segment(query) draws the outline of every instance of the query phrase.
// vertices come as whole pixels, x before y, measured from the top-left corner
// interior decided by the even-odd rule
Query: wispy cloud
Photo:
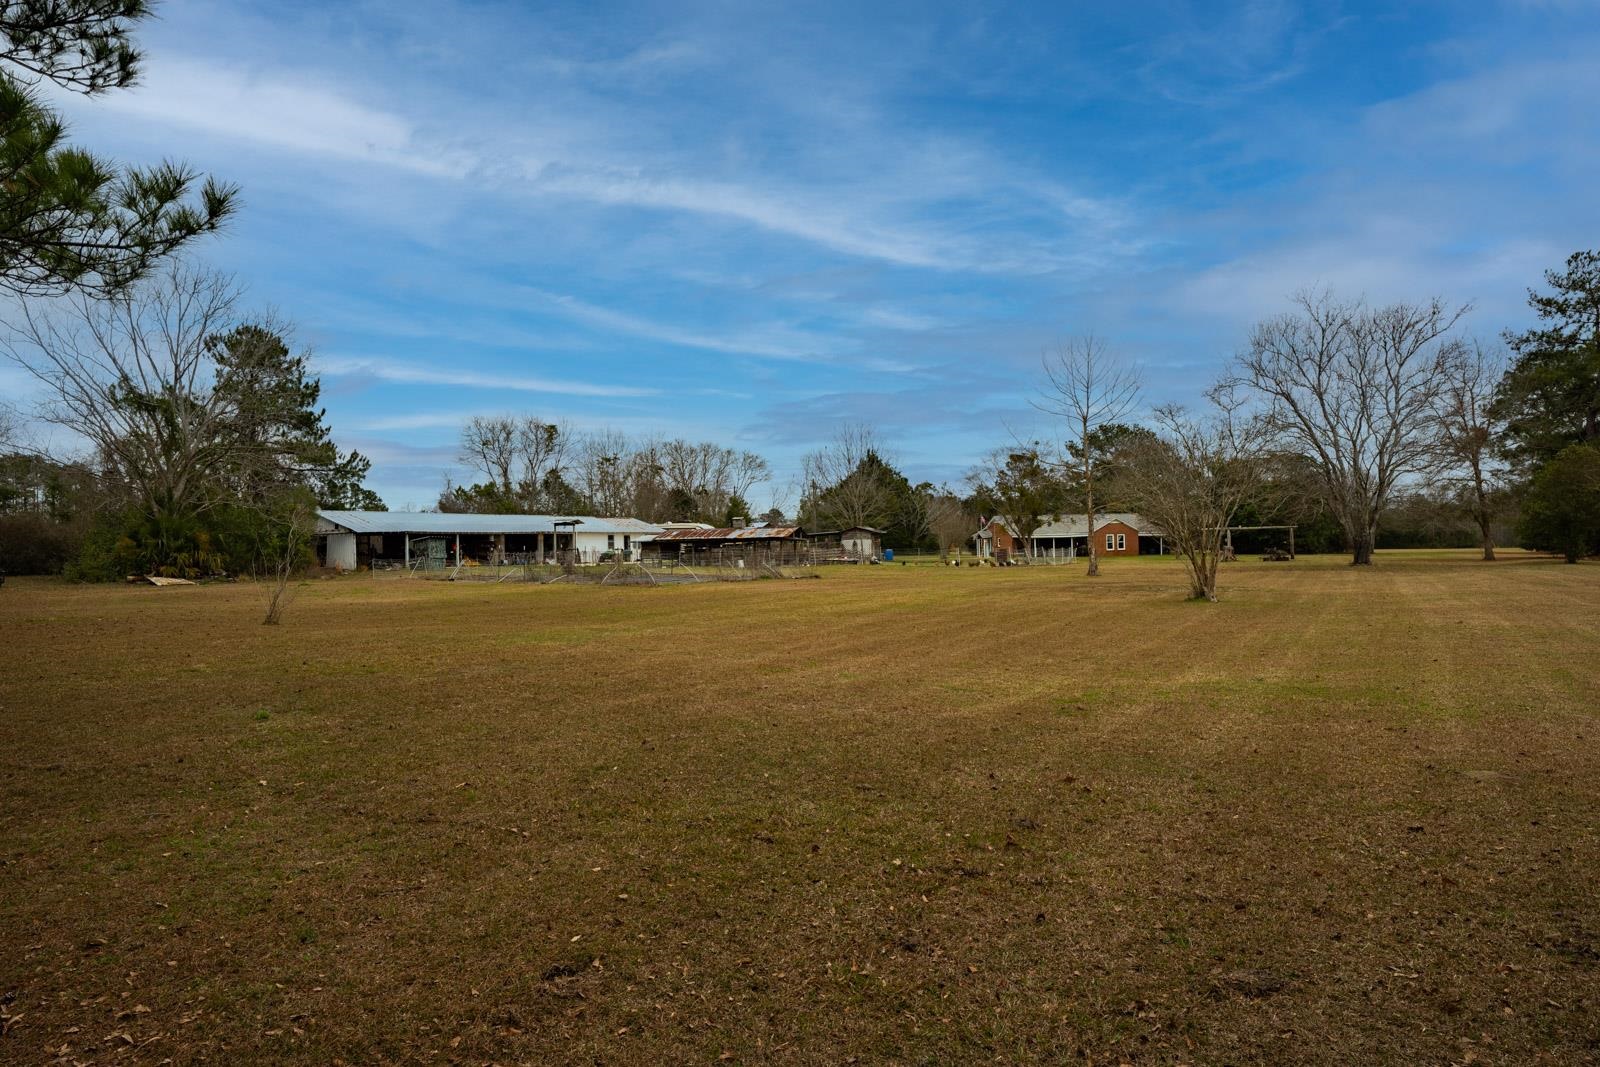
[[[937,238],[909,229],[899,230],[843,214],[836,208],[724,181],[674,179],[592,171],[585,173],[542,167],[532,175],[534,191],[578,197],[600,203],[685,211],[737,220],[769,231],[806,240],[839,252],[905,266],[950,269],[974,267],[968,255],[957,255],[954,249],[942,248]]]
[[[331,422],[405,445],[448,440],[466,408],[523,406],[593,424],[756,439],[776,468],[788,471],[837,417],[868,420],[897,438],[913,478],[958,469],[1007,436],[1025,403],[1041,345],[1090,329],[1155,367],[1150,392],[1189,401],[1255,318],[1281,310],[1285,293],[1319,282],[1376,299],[1434,294],[1478,303],[1484,333],[1516,323],[1527,286],[1600,227],[1597,199],[1600,11],[1593,2],[1401,5],[1246,0],[1222,10],[1188,0],[1106,7],[929,3],[907,13],[868,5],[752,9],[719,5],[482,7],[392,0],[379,35],[329,7],[243,1],[176,5],[140,32],[150,56],[144,85],[129,92],[60,100],[82,142],[133,164],[174,156],[243,184],[247,203],[227,236],[202,247],[292,317],[320,351]],[[427,485],[449,453],[385,447],[374,470],[380,484]]]
[[[132,90],[98,98],[105,107],[122,114],[196,129],[229,139],[254,142],[293,152],[382,165],[431,176],[461,178],[468,173],[474,161],[420,135],[414,123],[394,113],[361,103],[347,91],[305,74],[280,70],[251,70],[177,56],[166,56],[150,65],[141,84]]]
[[[1107,237],[1128,227],[1125,206],[1072,190],[983,146],[943,135],[908,140],[903,133],[869,129],[855,133],[848,153],[833,145],[801,175],[748,160],[649,147],[655,140],[602,97],[579,96],[564,114],[462,114],[442,100],[426,115],[409,113],[374,86],[336,82],[318,73],[260,65],[230,66],[181,54],[162,54],[138,89],[105,97],[104,106],[126,116],[203,132],[226,141],[258,144],[305,157],[367,163],[453,183],[459,194],[485,189],[516,199],[577,201],[600,208],[632,208],[720,220],[849,256],[905,268],[1027,274],[1073,267],[1087,258],[1096,263],[1124,245]],[[614,61],[625,69],[648,69],[685,61],[698,53],[687,41]],[[576,67],[564,60],[553,65],[569,74]],[[537,148],[517,155],[517,145],[530,143]]]
[[[610,331],[644,338],[672,345],[736,355],[756,356],[784,360],[824,361],[830,358],[829,349],[838,349],[837,342],[803,333],[780,325],[755,333],[732,331],[721,333],[684,328],[599,306],[569,295],[528,288],[525,292],[529,299],[586,323]]]
[[[438,369],[384,359],[364,357],[317,356],[313,360],[315,371],[325,376],[369,378],[388,382],[516,391],[585,397],[645,397],[659,395],[659,389],[554,379],[510,373],[501,374],[463,369]]]

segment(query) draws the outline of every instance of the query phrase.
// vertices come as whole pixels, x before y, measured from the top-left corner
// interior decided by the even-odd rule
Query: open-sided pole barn
[[[391,560],[407,569],[458,564],[469,561],[481,563],[534,562],[563,559],[585,564],[601,562],[603,558],[637,559],[643,546],[663,528],[636,519],[580,516],[461,514],[421,512],[325,511],[318,512],[317,532],[319,560],[326,566],[351,571]]]

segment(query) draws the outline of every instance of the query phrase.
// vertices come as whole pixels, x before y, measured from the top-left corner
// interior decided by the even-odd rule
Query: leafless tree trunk
[[[1479,530],[1483,561],[1495,560],[1493,525],[1498,510],[1496,506],[1494,450],[1502,425],[1491,413],[1495,393],[1507,367],[1501,354],[1476,345],[1448,363],[1438,404],[1440,474],[1453,493],[1459,505]]]
[[[1269,401],[1271,423],[1284,446],[1316,459],[1329,508],[1337,515],[1352,546],[1354,565],[1371,564],[1379,516],[1399,478],[1424,470],[1437,451],[1437,404],[1450,366],[1462,353],[1462,343],[1446,336],[1468,308],[1450,309],[1440,300],[1370,309],[1363,301],[1339,302],[1326,293],[1297,295],[1299,311],[1262,322],[1253,331],[1248,350],[1237,359],[1232,382],[1248,387]]]
[[[1189,576],[1192,598],[1217,601],[1217,569],[1225,551],[1225,532],[1239,506],[1259,486],[1270,428],[1264,419],[1241,416],[1241,405],[1224,388],[1210,394],[1216,409],[1204,419],[1191,416],[1175,405],[1156,409],[1157,439],[1135,441],[1124,454],[1118,487],[1143,516],[1161,528],[1171,549],[1185,561]]]
[[[1069,432],[1080,445],[1088,548],[1088,576],[1098,575],[1099,567],[1094,535],[1095,527],[1094,466],[1090,436],[1099,426],[1121,420],[1134,408],[1139,392],[1139,380],[1135,370],[1116,364],[1099,338],[1089,335],[1068,342],[1043,358],[1045,383],[1036,406],[1041,410],[1065,420]]]

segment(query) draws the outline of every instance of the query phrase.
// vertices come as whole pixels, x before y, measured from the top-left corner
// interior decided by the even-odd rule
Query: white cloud
[[[938,247],[938,241],[916,231],[900,230],[855,219],[817,203],[806,203],[730,182],[663,178],[601,172],[577,173],[569,169],[536,168],[534,190],[578,197],[600,203],[685,211],[734,219],[773,232],[795,237],[841,252],[906,266],[949,269],[969,266],[966,255]]]
[[[195,129],[232,139],[254,142],[299,153],[380,164],[426,175],[460,178],[466,174],[472,161],[420,136],[415,125],[403,117],[365,105],[313,76],[286,71],[249,71],[176,56],[165,56],[149,65],[140,86],[97,98],[98,105],[122,114]]]
[[[657,395],[659,390],[651,388],[561,380],[510,374],[497,374],[466,370],[441,370],[383,359],[360,357],[316,356],[313,367],[319,374],[333,376],[371,377],[387,382],[506,390],[588,397],[641,397]]]
[[[569,198],[604,207],[635,207],[724,219],[854,257],[911,268],[992,273],[1034,273],[1084,265],[1083,246],[1101,250],[1092,260],[1126,251],[1108,235],[1127,226],[1122,207],[1067,189],[975,145],[943,136],[909,137],[880,127],[852,133],[849,143],[825,142],[804,146],[794,168],[777,173],[740,153],[682,152],[659,143],[649,110],[620,111],[611,100],[583,95],[512,114],[462,113],[466,104],[434,100],[426,117],[375,105],[323,75],[294,69],[228,66],[179,54],[162,54],[150,63],[141,86],[88,103],[64,96],[62,106],[72,109],[95,107],[123,116],[197,130],[224,140],[257,144],[306,157],[361,162],[461,183],[461,192],[495,191],[520,198]],[[645,48],[623,64],[649,67],[693,59],[692,46],[680,42],[657,53]],[[961,214],[978,211],[985,226],[974,228]],[[1093,242],[1069,239],[1092,230]],[[948,216],[951,201],[965,205]]]
[[[682,328],[598,306],[568,295],[526,288],[527,295],[577,320],[614,332],[637,336],[673,345],[737,355],[750,355],[783,360],[824,361],[828,360],[827,348],[834,347],[830,342],[780,325],[755,333],[733,331],[713,333]]]

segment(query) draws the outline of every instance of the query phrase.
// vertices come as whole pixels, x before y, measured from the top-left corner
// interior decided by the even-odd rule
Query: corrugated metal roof
[[[577,523],[576,533],[655,535],[661,533],[661,527],[631,518],[580,516],[475,514],[423,512],[326,510],[317,512],[320,519],[358,534],[407,533],[429,535],[472,534],[554,534],[556,522]]]
[[[764,526],[756,527],[701,529],[675,529],[667,530],[655,536],[654,541],[756,540],[777,539],[790,539],[804,536],[803,530],[796,526]]]

